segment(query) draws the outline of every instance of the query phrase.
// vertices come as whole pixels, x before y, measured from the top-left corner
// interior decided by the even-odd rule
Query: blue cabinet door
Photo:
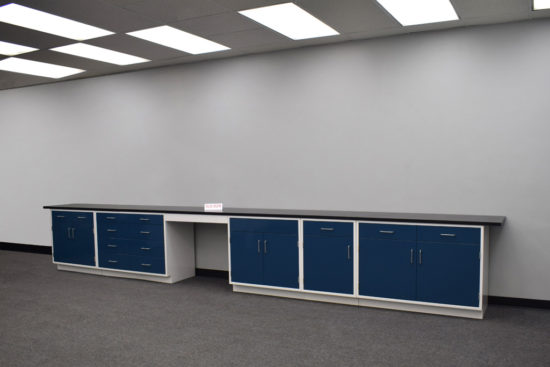
[[[298,288],[299,284],[298,279],[299,274],[298,255],[298,234],[293,234],[264,233],[263,240],[259,249],[263,252],[263,284],[273,286],[292,288]]]
[[[263,280],[262,260],[263,254],[263,236],[261,233],[249,232],[232,232],[230,237],[231,251],[231,280],[234,282],[256,284],[262,284]]]
[[[387,240],[364,238],[360,238],[359,253],[359,294],[366,296],[412,300],[416,299],[416,241]]]
[[[353,236],[339,237],[317,236],[304,236],[304,289],[329,292],[353,294]]]
[[[479,305],[480,261],[480,244],[463,244],[418,242],[417,281],[417,299],[420,301],[477,307]]]
[[[53,211],[52,216],[53,246],[53,251],[54,261],[73,264],[95,266],[95,249],[93,229],[93,220],[92,213],[70,212],[61,212]]]

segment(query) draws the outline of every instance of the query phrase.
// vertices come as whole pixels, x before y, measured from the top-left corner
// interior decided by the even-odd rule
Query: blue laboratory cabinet
[[[304,289],[309,290],[348,294],[353,294],[353,222],[304,221]]]
[[[481,304],[479,299],[480,273],[480,253],[481,233],[479,228],[379,224],[361,223],[359,229],[360,244],[359,269],[359,295],[368,296],[477,307]]]
[[[93,214],[88,212],[52,211],[53,254],[53,258],[55,262],[83,265],[95,266],[95,250],[93,226]]]
[[[161,274],[165,274],[164,229],[162,215],[137,214],[111,213],[98,213],[97,217],[99,266],[103,268]]]
[[[298,278],[299,274],[298,235],[298,220],[243,219],[238,218],[230,218],[231,271],[231,282],[264,285],[289,288],[298,288],[299,284]]]

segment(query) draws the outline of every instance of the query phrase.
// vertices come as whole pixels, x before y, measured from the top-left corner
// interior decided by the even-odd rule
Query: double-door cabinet
[[[410,224],[370,223],[347,221],[286,220],[269,219],[230,219],[230,243],[231,281],[234,285],[271,286],[306,292],[368,299],[444,305],[477,308],[481,308],[481,255],[483,238],[481,226],[461,226]],[[300,242],[302,242],[302,252],[300,257]],[[302,283],[299,277],[299,273],[303,274]]]

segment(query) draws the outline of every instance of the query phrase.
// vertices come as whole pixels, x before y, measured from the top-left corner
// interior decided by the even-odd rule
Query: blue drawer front
[[[70,212],[56,211],[52,211],[52,222],[54,225],[59,224],[59,225],[76,226],[83,228],[89,228],[93,227],[93,213],[89,212]]]
[[[230,225],[231,231],[272,233],[294,234],[298,234],[298,220],[280,220],[258,219],[253,219],[231,218],[230,221]]]
[[[481,232],[480,228],[457,227],[435,226],[418,226],[418,242],[430,242],[453,243],[465,243],[480,244],[481,238]]]
[[[417,235],[417,226],[411,225],[382,224],[379,223],[360,223],[359,228],[359,237],[363,238],[387,240],[416,241]]]
[[[105,268],[117,269],[122,270],[130,270],[127,259],[127,255],[121,254],[100,254],[99,259],[99,266]]]
[[[115,223],[122,223],[145,224],[156,224],[158,225],[163,224],[163,215],[135,214],[131,214],[109,213],[98,213],[97,215],[98,223],[104,223],[108,225]]]
[[[165,272],[165,263],[164,258],[153,258],[146,256],[127,256],[128,269],[133,271],[153,273],[164,274]]]
[[[353,236],[353,222],[336,222],[314,221],[304,221],[304,235],[321,236]]]
[[[109,239],[111,240],[98,241],[98,251],[100,255],[105,254],[124,254],[128,253],[127,244],[126,240],[118,239]]]
[[[118,238],[163,241],[164,237],[163,232],[163,226],[161,225],[138,224],[120,223],[105,224],[99,223],[98,230],[99,239],[102,240]]]
[[[152,241],[133,241],[129,240],[127,247],[127,253],[131,255],[144,256],[154,258],[164,258],[164,245],[162,242]]]

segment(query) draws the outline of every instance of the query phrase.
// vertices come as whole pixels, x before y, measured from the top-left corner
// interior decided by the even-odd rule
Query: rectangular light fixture
[[[449,0],[377,0],[402,26],[407,26],[440,22],[450,21],[459,19],[454,8]]]
[[[533,0],[533,10],[537,10],[550,9],[550,0]]]
[[[0,21],[14,25],[39,31],[52,34],[59,36],[76,40],[84,40],[114,34],[112,32],[82,23],[34,9],[12,3],[0,7]]]
[[[69,45],[53,48],[51,50],[58,52],[95,60],[118,65],[128,65],[150,61],[150,60],[124,53],[86,44],[82,43],[77,43]]]
[[[29,47],[16,44],[2,41],[0,41],[0,54],[3,55],[9,56],[13,56],[24,53],[35,51],[38,49],[30,47]]]
[[[192,54],[200,54],[228,50],[228,47],[184,31],[166,25],[127,33],[129,35],[155,43]]]
[[[306,39],[336,35],[340,34],[338,32],[309,13],[305,11],[293,3],[290,2],[281,4],[239,11],[239,13],[261,24],[294,40]]]
[[[0,70],[18,73],[33,75],[57,79],[83,72],[84,70],[47,63],[28,60],[14,57],[10,57],[0,61]]]

